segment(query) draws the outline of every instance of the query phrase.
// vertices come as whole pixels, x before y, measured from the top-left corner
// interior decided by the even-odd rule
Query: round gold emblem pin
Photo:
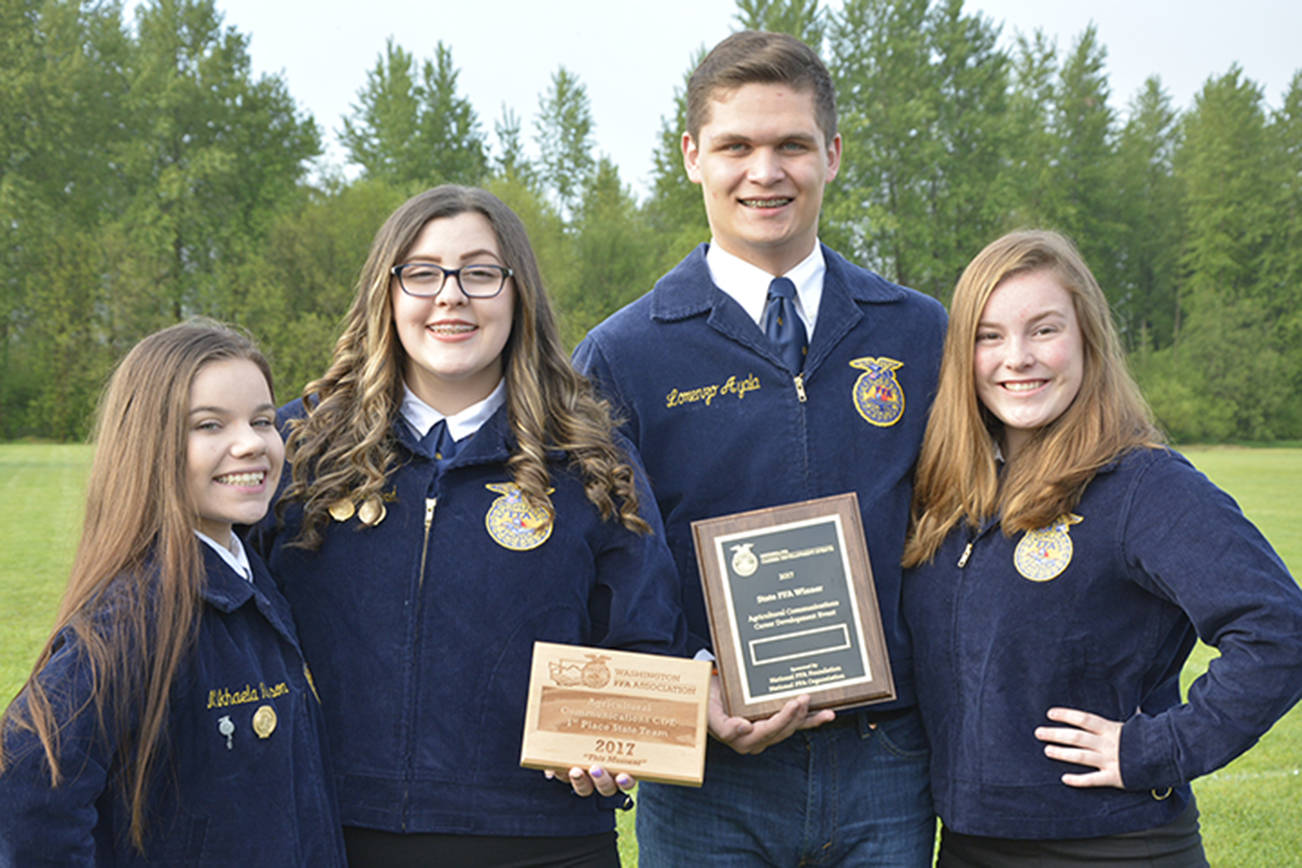
[[[353,516],[355,511],[355,507],[351,499],[347,498],[343,498],[330,505],[328,512],[333,519],[339,522],[345,522]]]
[[[381,499],[377,496],[371,496],[357,509],[357,517],[364,524],[368,526],[376,526],[385,518],[387,511]]]
[[[267,739],[277,727],[277,714],[271,705],[263,704],[255,712],[252,719],[252,727],[256,735],[261,739]]]

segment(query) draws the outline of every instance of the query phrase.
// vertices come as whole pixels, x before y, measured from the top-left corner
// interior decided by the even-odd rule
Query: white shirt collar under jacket
[[[712,279],[718,287],[740,304],[757,325],[761,323],[767,299],[769,285],[775,276],[760,268],[724,250],[712,239],[706,253],[706,262]],[[797,309],[808,335],[812,336],[820,302],[826,268],[820,244],[816,240],[812,253],[784,275],[795,284],[797,292]]]
[[[487,397],[457,413],[446,417],[430,406],[413,393],[404,382],[403,387],[403,399],[400,409],[401,415],[417,434],[422,437],[439,421],[446,419],[448,430],[454,441],[459,441],[475,433],[496,411],[505,401],[505,380],[502,379]]]
[[[212,538],[196,529],[195,533],[198,538],[218,553],[226,564],[247,581],[252,582],[253,578],[250,564],[244,548],[238,536],[231,532],[229,547],[223,545]]]

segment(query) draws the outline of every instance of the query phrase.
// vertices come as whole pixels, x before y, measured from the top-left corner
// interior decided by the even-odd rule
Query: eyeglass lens
[[[398,273],[403,286],[411,295],[432,296],[439,292],[448,276],[454,276],[465,294],[470,297],[494,296],[504,284],[507,274],[505,270],[497,266],[489,265],[464,266],[459,269],[444,269],[437,265],[422,263],[413,263],[401,267]]]

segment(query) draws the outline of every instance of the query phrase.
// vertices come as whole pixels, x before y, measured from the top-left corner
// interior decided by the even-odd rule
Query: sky
[[[596,151],[615,160],[625,183],[641,198],[650,185],[651,155],[661,126],[697,50],[710,47],[736,28],[736,0],[660,0],[653,4],[617,4],[607,0],[499,0],[415,2],[408,0],[216,0],[227,25],[247,35],[254,73],[282,75],[299,107],[316,118],[327,147],[324,161],[343,168],[347,158],[336,142],[337,134],[390,36],[419,61],[432,58],[439,39],[451,48],[461,94],[471,99],[491,144],[493,125],[507,105],[522,119],[526,141],[530,140],[539,97],[562,64],[588,88]],[[1207,78],[1224,74],[1236,62],[1263,90],[1267,106],[1278,107],[1294,73],[1302,69],[1302,2],[1282,0],[966,0],[965,13],[979,12],[1003,27],[1001,38],[1010,46],[1015,35],[1040,29],[1057,42],[1061,59],[1092,19],[1106,48],[1112,107],[1121,113],[1149,75],[1157,74],[1178,108],[1188,108]]]

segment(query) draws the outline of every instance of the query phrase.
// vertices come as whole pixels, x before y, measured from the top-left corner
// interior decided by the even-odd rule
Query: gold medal
[[[357,517],[364,524],[368,526],[376,526],[385,518],[387,511],[381,499],[374,495],[364,502],[357,510]]]
[[[256,735],[261,739],[267,739],[275,729],[277,724],[277,714],[271,705],[263,704],[257,709],[252,718],[252,727]]]
[[[355,508],[351,499],[347,498],[343,498],[330,505],[328,512],[333,519],[339,522],[344,522],[351,518],[354,514]]]

